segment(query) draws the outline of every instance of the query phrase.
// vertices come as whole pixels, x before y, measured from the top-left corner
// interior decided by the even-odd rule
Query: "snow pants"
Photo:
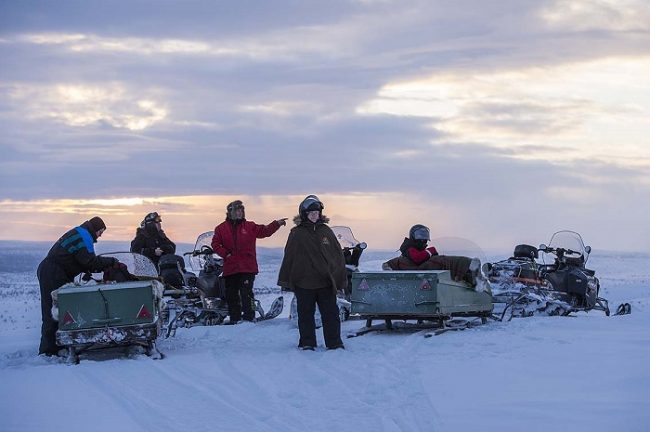
[[[343,346],[341,338],[341,326],[335,291],[331,288],[311,289],[295,288],[294,293],[296,297],[298,317],[298,324],[300,336],[299,347],[316,347],[315,309],[317,303],[321,314],[325,344],[327,348],[337,348]]]
[[[253,287],[255,275],[251,273],[240,273],[231,275],[225,277],[226,299],[231,323],[239,322],[242,318],[247,321],[253,321],[255,317],[255,309]]]
[[[58,322],[54,320],[51,313],[52,305],[52,300],[51,293],[65,284],[71,282],[61,267],[46,257],[39,265],[37,272],[40,288],[41,312],[42,316],[41,339],[39,349],[39,354],[55,355],[61,347],[56,344],[56,332],[58,329]]]

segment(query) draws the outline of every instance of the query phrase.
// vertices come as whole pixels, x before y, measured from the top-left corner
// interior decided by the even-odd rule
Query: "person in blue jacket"
[[[52,301],[51,292],[67,283],[72,282],[77,275],[83,272],[98,272],[110,267],[119,265],[118,259],[110,257],[100,257],[95,254],[94,245],[106,229],[106,225],[100,217],[95,216],[91,219],[65,233],[52,247],[39,266],[37,272],[40,287],[42,319],[41,338],[39,349],[39,353],[48,356],[56,355],[61,348],[56,343],[56,332],[58,328],[58,322],[51,316]]]

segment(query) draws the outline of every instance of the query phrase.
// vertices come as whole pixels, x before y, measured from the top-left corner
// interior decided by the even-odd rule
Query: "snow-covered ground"
[[[298,331],[287,320],[288,306],[280,318],[260,323],[179,329],[175,338],[160,341],[159,346],[167,357],[159,362],[143,356],[97,355],[74,366],[36,356],[40,331],[40,313],[35,268],[50,245],[0,242],[0,431],[284,431],[608,431],[649,431],[650,421],[650,254],[594,253],[590,267],[595,269],[613,309],[621,302],[632,303],[632,315],[607,318],[599,311],[570,317],[536,317],[489,325],[426,339],[421,334],[370,334],[345,341],[347,350],[327,351],[321,346],[315,353],[297,350]],[[282,250],[260,249],[261,272],[255,284],[266,307],[278,293],[275,283]],[[375,270],[390,253],[367,252],[361,269]],[[361,320],[343,323],[344,334],[363,325]]]

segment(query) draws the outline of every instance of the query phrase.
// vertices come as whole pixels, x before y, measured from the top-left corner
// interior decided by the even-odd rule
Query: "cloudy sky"
[[[645,0],[481,0],[183,1],[0,1],[0,239],[55,240],[63,231],[98,213],[108,224],[107,239],[128,240],[146,212],[158,210],[170,238],[187,243],[223,219],[225,204],[238,197],[246,201],[248,218],[260,223],[295,215],[298,202],[309,193],[319,194],[334,225],[348,225],[373,248],[396,248],[412,223],[430,225],[433,237],[454,236],[471,239],[485,248],[511,248],[515,243],[545,243],[559,229],[579,230],[594,249],[648,250],[650,243],[650,4]],[[288,229],[260,244],[267,246],[283,246]]]

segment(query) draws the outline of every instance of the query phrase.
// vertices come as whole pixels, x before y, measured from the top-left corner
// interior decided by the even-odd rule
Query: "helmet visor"
[[[322,202],[315,196],[311,195],[306,198],[303,201],[300,205],[301,212],[302,211],[308,211],[310,210],[319,211],[323,209],[323,205]]]
[[[430,240],[430,233],[428,228],[424,227],[417,227],[413,232],[413,239],[416,240]]]

